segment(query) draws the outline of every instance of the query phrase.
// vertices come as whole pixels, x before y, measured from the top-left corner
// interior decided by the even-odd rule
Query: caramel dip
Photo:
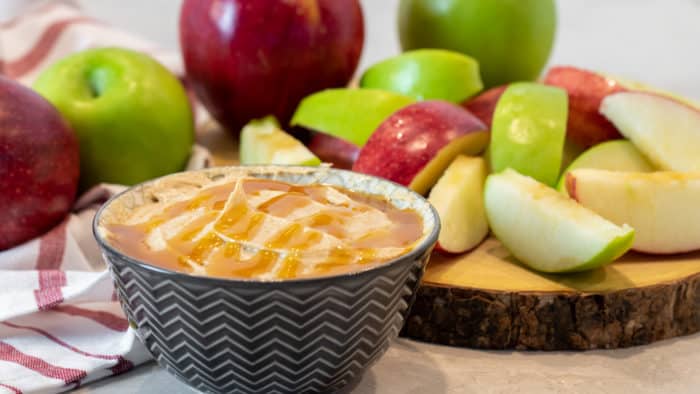
[[[273,180],[245,177],[220,181],[197,187],[184,186],[173,190],[166,196],[153,195],[148,203],[121,213],[102,223],[102,231],[109,243],[124,254],[153,265],[185,273],[212,277],[275,280],[324,276],[363,270],[386,262],[410,251],[423,236],[423,224],[419,213],[409,209],[399,209],[383,198],[355,192],[334,186],[318,184],[303,186]]]

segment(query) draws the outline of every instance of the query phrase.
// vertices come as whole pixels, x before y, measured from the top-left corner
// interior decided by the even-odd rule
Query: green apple
[[[486,214],[493,233],[510,251],[518,260],[537,271],[548,272],[577,272],[596,268],[612,262],[629,250],[634,240],[634,230],[626,225],[618,226],[549,187],[513,170],[509,169],[501,173],[489,175],[484,186],[484,197]]]
[[[546,63],[552,48],[556,27],[556,12],[554,0],[401,0],[399,11],[399,29],[401,45],[404,50],[423,48],[442,48],[461,52],[474,58],[479,62],[484,83],[489,88],[516,81],[535,80]]]
[[[400,55],[375,64],[364,73],[360,81],[360,87],[365,88],[374,88],[392,91],[413,97],[418,100],[439,99],[459,103],[478,93],[483,87],[479,71],[479,64],[472,58],[457,52],[437,49],[425,49],[406,52]]]
[[[147,55],[130,50],[115,48],[102,48],[88,50],[69,56],[52,65],[41,74],[34,84],[34,88],[57,108],[70,124],[78,136],[80,148],[81,182],[82,189],[102,182],[132,185],[155,177],[182,170],[186,165],[194,139],[194,125],[191,107],[184,89],[179,81],[167,69]]]
[[[310,95],[303,99],[292,118],[290,124],[300,126],[339,138],[359,146],[363,146],[380,123],[397,110],[414,102],[413,98],[384,90],[372,89],[344,89],[329,89]]]
[[[263,119],[250,121],[242,130],[240,136],[240,146],[239,151],[241,164],[246,165],[263,164],[296,165],[317,166],[322,162],[299,141],[281,129],[278,122],[272,115]]]
[[[557,188],[561,192],[566,193],[566,177],[568,173],[576,169],[586,168],[591,169],[601,169],[626,172],[649,172],[654,171],[654,168],[649,162],[629,140],[612,140],[596,145],[588,149],[569,165],[560,178]]]
[[[490,151],[491,170],[497,173],[507,168],[512,168],[551,186],[555,185],[559,177],[565,140],[568,108],[567,95],[563,89],[532,83],[523,82],[510,85],[501,96],[496,106],[493,118]]]

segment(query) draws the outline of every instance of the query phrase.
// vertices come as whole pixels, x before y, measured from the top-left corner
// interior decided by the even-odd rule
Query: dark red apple
[[[7,78],[0,77],[0,208],[0,250],[4,250],[40,235],[61,221],[70,210],[76,194],[79,174],[79,152],[77,139],[74,133],[58,112],[49,102],[33,91]]]
[[[550,68],[544,79],[544,83],[565,89],[569,97],[569,111],[567,125],[567,137],[577,144],[585,148],[607,140],[622,138],[615,126],[598,112],[602,101],[608,94],[629,90],[615,80],[595,72],[568,66],[558,66]]]
[[[360,147],[344,140],[324,133],[314,133],[309,142],[308,147],[321,161],[333,164],[335,168],[347,169],[351,169],[359,154]]]
[[[346,86],[355,71],[362,50],[364,38],[364,25],[362,11],[358,0],[184,0],[180,16],[180,41],[187,75],[197,95],[212,115],[231,132],[237,134],[248,121],[272,114],[285,126],[288,122],[301,99],[314,92],[327,88]]]
[[[489,137],[486,126],[477,118],[462,107],[448,102],[435,100],[419,102],[400,109],[384,121],[371,136],[361,151],[353,167],[355,171],[385,178],[408,187],[421,194],[425,194],[436,182],[456,156],[460,154],[473,155],[481,153],[487,145]]]
[[[498,101],[508,85],[503,85],[489,89],[478,95],[464,102],[462,106],[468,110],[478,118],[490,129],[491,127],[494,110]]]

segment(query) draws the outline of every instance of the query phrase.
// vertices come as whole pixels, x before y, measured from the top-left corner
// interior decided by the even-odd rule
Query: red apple
[[[628,90],[617,81],[594,72],[569,66],[557,66],[550,69],[544,79],[545,84],[561,87],[568,92],[569,100],[569,112],[567,124],[567,135],[569,139],[583,147],[588,147],[607,140],[622,138],[614,125],[599,113],[599,108],[603,99],[610,94]]]
[[[353,167],[353,171],[379,176],[409,187],[419,193],[425,194],[436,182],[456,156],[460,154],[475,155],[482,152],[488,142],[488,134],[486,126],[476,117],[461,107],[448,102],[435,100],[419,102],[400,109],[385,120],[371,136],[361,151]]]
[[[311,138],[308,144],[309,150],[317,156],[321,161],[331,163],[337,168],[346,169],[351,169],[359,154],[360,147],[342,139],[323,133],[315,133]]]
[[[462,106],[468,110],[478,118],[490,129],[491,127],[494,110],[498,101],[508,85],[503,85],[489,89],[478,95],[462,103]]]
[[[327,88],[346,86],[355,71],[362,49],[364,38],[364,23],[359,0],[184,0],[180,16],[180,41],[187,75],[197,95],[212,115],[232,133],[237,134],[248,121],[273,114],[283,125],[287,124],[300,100],[311,93]]]
[[[0,250],[4,250],[40,235],[55,225],[69,212],[76,194],[79,174],[79,152],[77,138],[56,109],[37,93],[7,78],[0,77],[0,180],[0,224]]]

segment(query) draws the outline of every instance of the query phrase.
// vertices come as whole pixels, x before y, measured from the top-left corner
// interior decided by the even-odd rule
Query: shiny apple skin
[[[364,41],[364,23],[361,6],[357,0],[184,0],[180,16],[180,41],[187,75],[198,97],[213,116],[233,134],[237,135],[244,124],[251,120],[273,114],[284,126],[288,123],[297,105],[303,97],[322,89],[345,86],[352,78],[360,57]]]
[[[0,208],[0,250],[8,249],[40,235],[59,223],[71,209],[77,192],[79,173],[79,153],[77,137],[59,113],[49,102],[33,91],[7,78],[0,77]]]
[[[323,133],[314,133],[307,146],[311,152],[315,154],[321,161],[333,164],[333,168],[347,169],[351,169],[359,154],[360,147],[342,139]]]
[[[501,96],[506,89],[508,85],[503,85],[489,89],[474,97],[462,103],[462,106],[478,118],[490,129],[492,124],[492,120],[496,105]]]

